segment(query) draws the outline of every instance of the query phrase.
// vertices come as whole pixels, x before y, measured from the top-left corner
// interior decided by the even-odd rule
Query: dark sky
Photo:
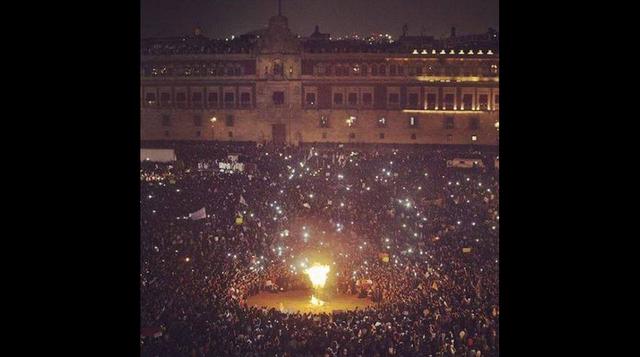
[[[355,32],[362,34],[374,32],[385,32],[391,34],[394,38],[401,34],[403,24],[408,22],[408,33],[418,35],[424,26],[426,35],[432,35],[438,38],[449,34],[451,26],[456,26],[457,35],[472,33],[484,33],[489,26],[499,30],[498,19],[498,0],[282,0],[283,15],[288,16],[290,28],[295,32],[304,36],[312,33],[316,24],[320,26],[321,32],[330,33],[334,36]],[[191,33],[195,26],[200,26],[207,37],[220,38],[240,34],[263,27],[267,24],[269,17],[277,13],[277,0],[141,0],[141,30],[143,38],[154,37],[176,36]]]

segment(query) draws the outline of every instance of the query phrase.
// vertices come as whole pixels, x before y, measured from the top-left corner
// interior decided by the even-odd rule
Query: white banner
[[[201,208],[201,209],[189,214],[189,218],[190,218],[193,220],[198,220],[206,218],[206,212],[205,207]]]

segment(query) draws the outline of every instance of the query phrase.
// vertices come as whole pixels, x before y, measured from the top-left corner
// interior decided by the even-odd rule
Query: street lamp
[[[214,124],[216,123],[217,119],[214,115],[210,120],[211,124],[212,132],[212,140],[214,137]]]

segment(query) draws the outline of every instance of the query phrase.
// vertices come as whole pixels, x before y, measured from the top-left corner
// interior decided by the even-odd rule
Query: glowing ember
[[[315,265],[312,267],[308,268],[304,271],[309,277],[312,283],[314,289],[323,288],[326,282],[328,274],[330,270],[330,265]]]
[[[312,296],[310,300],[311,305],[318,306],[322,306],[326,303],[325,302],[317,298],[313,295]]]

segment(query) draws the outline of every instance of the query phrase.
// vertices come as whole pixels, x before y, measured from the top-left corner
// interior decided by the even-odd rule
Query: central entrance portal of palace
[[[286,142],[286,128],[285,124],[273,124],[272,127],[272,133],[273,143],[277,145],[284,145]]]

